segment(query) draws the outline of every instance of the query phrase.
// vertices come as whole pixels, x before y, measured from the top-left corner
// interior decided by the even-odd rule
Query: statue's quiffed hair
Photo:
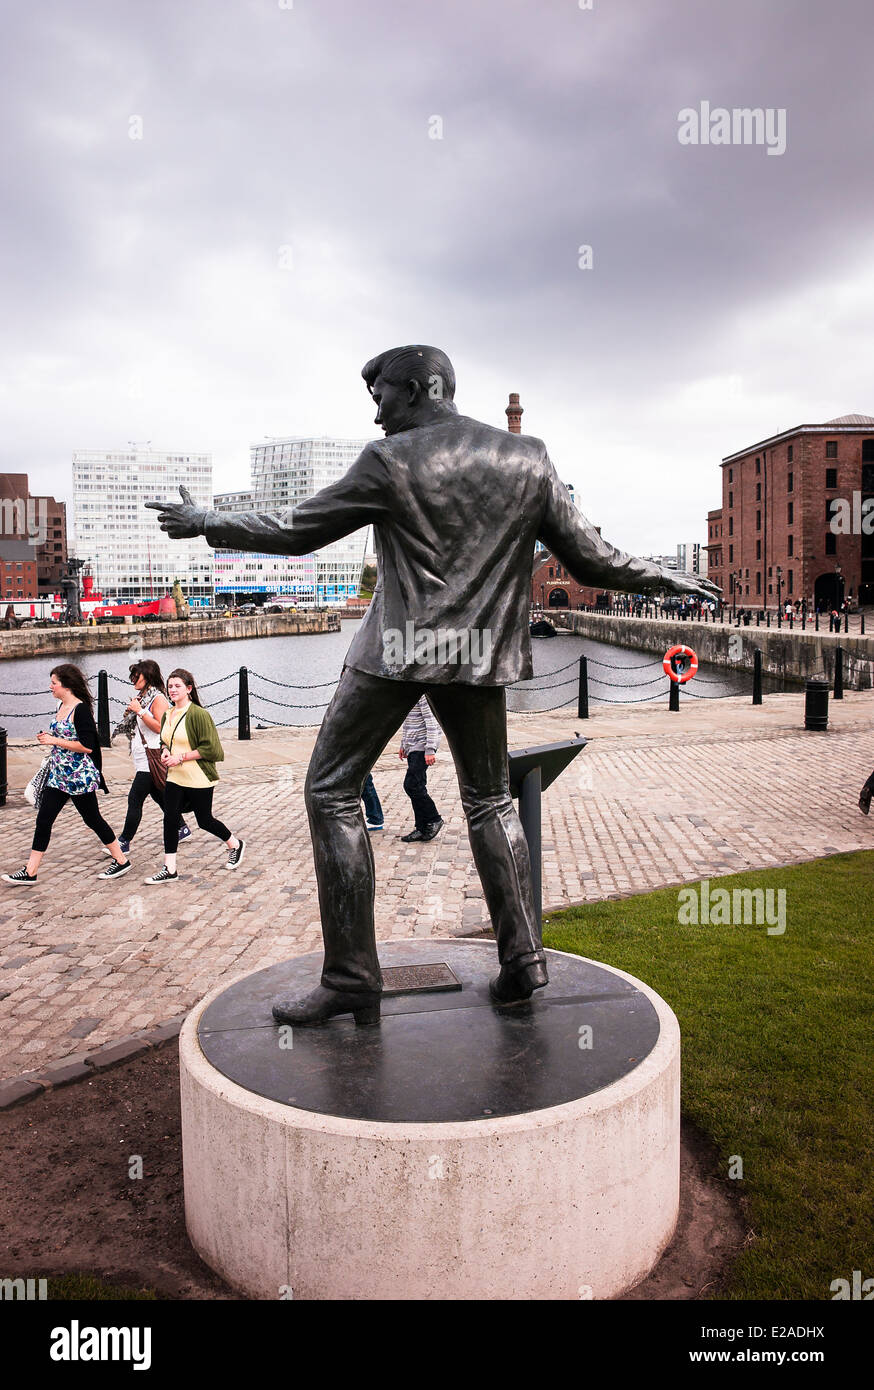
[[[451,402],[454,397],[456,381],[454,369],[447,355],[439,349],[424,345],[408,345],[383,352],[366,363],[362,371],[362,376],[370,390],[379,375],[394,385],[401,385],[410,380],[415,380],[423,386],[431,399]]]

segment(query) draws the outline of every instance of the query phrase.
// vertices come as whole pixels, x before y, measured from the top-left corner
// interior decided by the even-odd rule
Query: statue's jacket
[[[580,583],[602,589],[646,592],[665,582],[659,567],[612,548],[575,508],[540,439],[504,431],[458,414],[449,405],[434,421],[368,444],[343,477],[293,508],[273,513],[207,513],[204,533],[211,547],[306,555],[371,523],[374,528],[379,583],[346,658],[346,665],[377,676],[410,681],[504,686],[533,676],[529,627],[533,548],[538,538]]]

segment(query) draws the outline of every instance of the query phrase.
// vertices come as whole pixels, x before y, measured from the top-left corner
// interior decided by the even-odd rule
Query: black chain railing
[[[583,656],[553,670],[519,681],[508,687],[508,694],[528,695],[566,690],[568,695],[557,703],[532,709],[508,706],[510,713],[536,715],[572,706],[571,687],[576,687],[578,718],[587,718],[590,695],[594,703],[631,705],[664,698],[666,675],[658,659],[632,665]],[[208,708],[215,710],[236,701],[236,710],[227,712],[217,723],[219,728],[238,723],[238,736],[243,739],[250,737],[249,722],[253,717],[259,727],[301,727],[273,717],[277,710],[325,710],[338,684],[337,677],[311,683],[283,681],[242,667],[213,680],[201,683],[199,690],[212,690],[231,680],[236,680],[236,689],[217,697],[209,697]],[[116,674],[100,671],[98,675],[98,698],[95,711],[103,745],[107,747],[112,740],[106,731],[114,726],[109,714],[110,706],[126,707],[131,682]],[[302,702],[281,699],[258,688],[250,691],[249,680],[293,692],[327,690],[326,699]],[[589,677],[589,666],[621,673],[655,670],[650,679],[636,680],[630,685],[597,675]],[[56,711],[15,710],[0,714],[1,719],[51,719]],[[685,683],[684,693],[696,699],[724,699],[724,694],[690,689]],[[0,691],[0,697],[19,699],[45,695],[44,691]],[[758,658],[753,693],[754,703],[761,703],[761,662]],[[696,685],[721,685],[718,677],[696,676]],[[127,688],[124,696],[108,692],[108,680]],[[669,708],[679,709],[679,690],[673,690]],[[661,684],[662,689],[649,694],[630,693]],[[619,688],[626,692],[620,699],[603,692]],[[577,673],[562,680],[553,679],[575,668]],[[264,704],[271,707],[270,713],[262,711]]]

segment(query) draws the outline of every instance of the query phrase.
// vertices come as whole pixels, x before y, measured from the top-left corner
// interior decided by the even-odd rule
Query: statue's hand
[[[701,576],[663,569],[664,587],[667,592],[679,595],[696,595],[711,601],[718,601],[722,590],[712,582]]]
[[[183,500],[182,505],[169,501],[160,501],[146,502],[144,507],[159,511],[158,521],[161,528],[173,539],[180,539],[194,537],[203,533],[207,513],[205,509],[198,508],[191,497],[188,489],[181,485],[179,490]]]

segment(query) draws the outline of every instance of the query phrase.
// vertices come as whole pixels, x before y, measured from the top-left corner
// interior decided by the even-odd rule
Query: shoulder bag
[[[51,751],[44,758],[39,768],[24,789],[24,797],[34,808],[38,812],[50,769]]]
[[[161,759],[161,747],[155,748],[150,747],[145,741],[138,719],[136,725],[137,731],[144,748],[152,780],[157,790],[163,792],[166,786],[167,774],[167,769]]]

